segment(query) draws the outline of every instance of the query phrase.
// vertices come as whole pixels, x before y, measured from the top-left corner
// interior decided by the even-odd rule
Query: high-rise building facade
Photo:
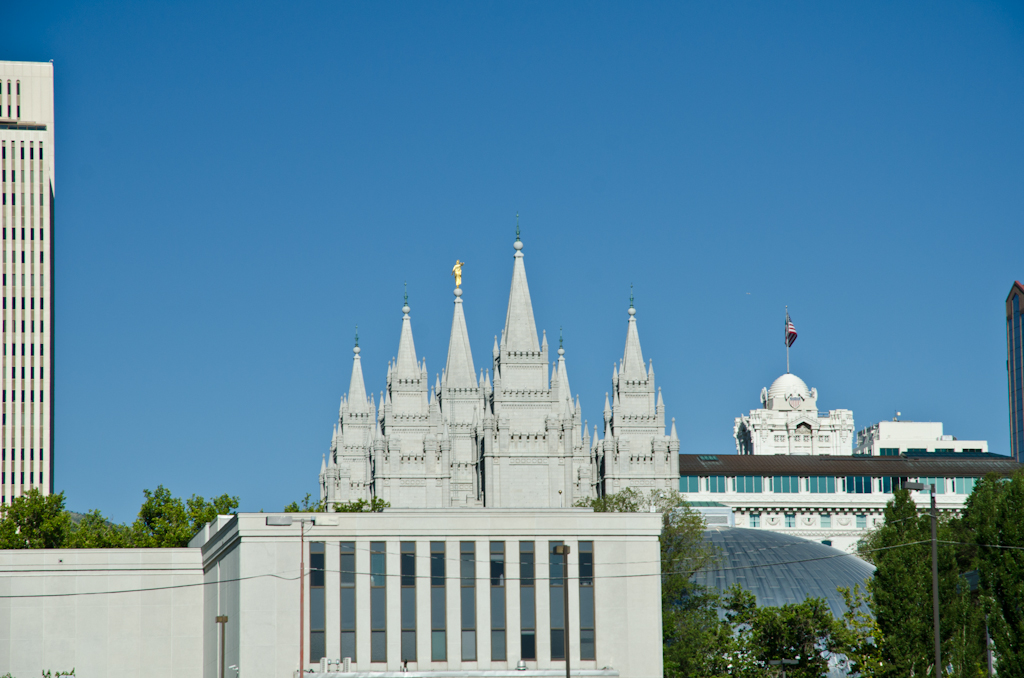
[[[46,494],[53,492],[53,303],[54,143],[53,63],[0,61],[0,224],[3,240],[3,333],[2,458],[0,462],[0,503],[8,503],[34,487]]]
[[[1019,281],[1015,281],[1006,300],[1007,344],[1008,356],[1007,360],[1009,403],[1011,456],[1019,463],[1024,455],[1024,286]]]

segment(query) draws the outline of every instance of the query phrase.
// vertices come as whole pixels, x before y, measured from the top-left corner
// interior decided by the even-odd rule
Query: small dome
[[[812,395],[804,381],[795,375],[787,373],[775,380],[769,389],[768,394],[768,400],[776,398],[785,399],[794,394],[798,394],[805,400],[811,399]]]

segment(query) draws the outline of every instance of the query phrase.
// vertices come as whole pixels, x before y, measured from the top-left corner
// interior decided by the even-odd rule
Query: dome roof
[[[813,396],[804,381],[795,375],[790,373],[785,373],[775,380],[769,389],[768,395],[769,400],[777,397],[785,400],[789,395],[796,393],[806,400]]]
[[[758,607],[801,603],[808,597],[824,598],[827,602],[834,616],[839,619],[846,610],[842,597],[836,590],[839,586],[852,588],[857,583],[864,589],[864,582],[873,576],[874,567],[856,556],[817,542],[760,529],[712,527],[705,531],[705,537],[721,550],[722,559],[694,577],[697,583],[724,591],[735,582],[756,595]]]

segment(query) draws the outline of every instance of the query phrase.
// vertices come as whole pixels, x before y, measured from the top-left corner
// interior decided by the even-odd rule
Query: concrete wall
[[[202,564],[199,549],[77,549],[0,551],[0,670],[9,671],[18,678],[37,676],[44,670],[74,670],[78,676],[104,676],[109,678],[198,676],[202,670]]]

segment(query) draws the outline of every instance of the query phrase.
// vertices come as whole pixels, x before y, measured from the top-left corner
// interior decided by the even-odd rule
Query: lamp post
[[[782,669],[782,678],[785,678],[786,675],[785,670],[785,665],[796,665],[800,662],[798,660],[790,659],[782,659],[778,660],[770,660],[769,663],[771,665],[777,666],[781,665]]]
[[[290,516],[268,516],[265,523],[269,526],[289,526],[296,522],[300,523],[300,553],[299,622],[299,675],[303,674],[305,657],[304,650],[305,641],[304,620],[304,577],[305,567],[304,556],[305,552],[304,545],[304,534],[305,524],[315,525],[315,518],[294,518]]]
[[[225,644],[225,626],[228,621],[228,616],[223,615],[216,616],[215,621],[220,627],[220,651],[219,674],[219,678],[224,678],[224,670],[225,658],[224,654]]]
[[[569,620],[569,579],[568,558],[570,551],[570,546],[562,544],[554,547],[554,553],[563,556],[563,597],[564,649],[566,672],[566,678],[570,678],[570,646],[569,635],[570,631]]]
[[[905,482],[904,489],[922,491],[930,488],[931,538],[933,602],[934,661],[937,676],[941,671],[941,651],[939,605],[939,599],[937,540],[936,484],[927,485],[919,482]]]

